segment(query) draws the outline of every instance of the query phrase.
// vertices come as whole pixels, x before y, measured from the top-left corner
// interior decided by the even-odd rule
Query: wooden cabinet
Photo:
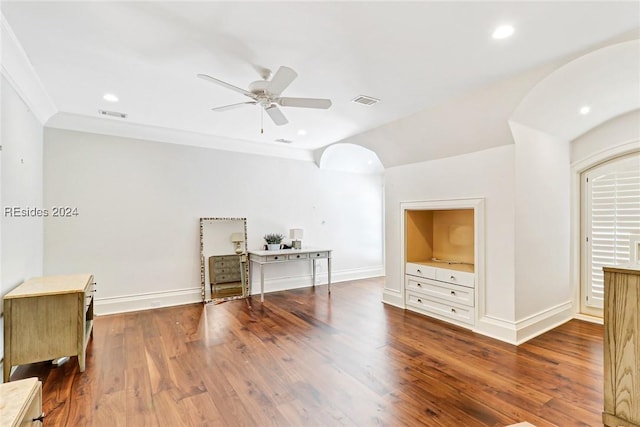
[[[43,417],[42,408],[42,393],[41,382],[36,378],[30,378],[8,383],[0,384],[0,425],[7,427],[30,427],[41,426]]]
[[[81,373],[85,370],[85,357],[87,343],[93,328],[93,276],[89,274],[40,277],[28,280],[4,296],[4,348],[5,352],[4,369],[4,382],[9,381],[11,366],[55,359],[66,356],[77,356]]]
[[[640,427],[640,268],[639,264],[604,268],[604,284],[605,288],[604,317],[605,336],[604,341],[604,401],[603,424],[609,426]]]

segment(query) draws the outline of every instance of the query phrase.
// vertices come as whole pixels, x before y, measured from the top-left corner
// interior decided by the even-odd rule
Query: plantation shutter
[[[630,236],[640,235],[640,153],[595,167],[586,173],[587,199],[587,234],[586,239],[588,264],[586,270],[587,275],[586,292],[586,303],[588,307],[602,308],[604,299],[604,284],[602,267],[622,264],[630,262]]]

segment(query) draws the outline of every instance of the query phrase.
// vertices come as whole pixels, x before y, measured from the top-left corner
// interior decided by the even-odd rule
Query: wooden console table
[[[332,250],[328,249],[306,248],[302,249],[288,249],[273,251],[264,250],[248,251],[249,255],[250,265],[257,264],[260,268],[261,302],[264,302],[264,265],[290,262],[295,261],[311,261],[313,270],[312,279],[312,285],[315,286],[316,278],[316,259],[327,259],[328,285],[328,292],[330,295],[331,277],[331,256]]]
[[[80,372],[84,372],[86,347],[93,328],[93,276],[89,274],[39,277],[28,280],[4,296],[4,381],[9,381],[12,366],[54,359],[67,356],[77,356]]]

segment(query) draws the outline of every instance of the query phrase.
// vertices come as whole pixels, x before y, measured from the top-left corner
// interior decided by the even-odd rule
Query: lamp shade
[[[302,239],[303,237],[304,232],[303,229],[295,228],[294,229],[290,229],[290,238],[295,240]]]
[[[244,237],[243,233],[232,233],[231,236],[231,241],[234,242],[240,242],[244,241]]]

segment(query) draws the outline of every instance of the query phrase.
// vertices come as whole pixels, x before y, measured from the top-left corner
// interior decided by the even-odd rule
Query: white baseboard
[[[312,286],[312,275],[299,275],[297,276],[266,279],[264,283],[265,293],[275,292],[293,289],[303,288]],[[336,271],[332,271],[332,284],[341,282],[378,277],[384,274],[382,265],[373,267],[368,267],[353,269]],[[260,295],[260,284],[259,275],[254,274],[252,280],[251,295]],[[328,276],[326,272],[316,274],[316,285],[326,285]]]
[[[536,314],[516,322],[516,345],[519,345],[529,340],[569,321],[574,317],[572,301],[569,301],[564,303],[540,312]]]
[[[479,319],[475,332],[515,345],[519,345],[531,339],[567,322],[574,317],[572,310],[572,304],[570,301],[542,311],[515,322],[485,316]]]
[[[515,345],[517,341],[516,336],[517,336],[515,324],[512,322],[488,316],[484,316],[479,319],[474,332],[505,342]]]
[[[201,289],[198,287],[159,292],[102,298],[96,298],[94,308],[96,315],[104,315],[136,311],[201,302]],[[310,274],[300,276],[265,280],[265,293],[312,286]],[[332,283],[382,276],[383,272],[383,266],[370,267],[337,271],[332,271]],[[260,294],[259,281],[254,276],[251,295]],[[327,274],[324,272],[316,275],[317,284],[327,284]]]
[[[384,289],[383,293],[382,302],[386,304],[394,306],[402,309],[406,308],[404,302],[403,293],[401,292],[385,289]]]
[[[136,311],[187,304],[201,302],[201,290],[199,286],[198,288],[191,288],[141,294],[137,294],[117,297],[96,298],[94,304],[94,310],[96,315],[104,315]]]
[[[573,315],[575,319],[584,321],[597,324],[603,325],[605,320],[601,317],[597,317],[580,313],[577,313]]]

